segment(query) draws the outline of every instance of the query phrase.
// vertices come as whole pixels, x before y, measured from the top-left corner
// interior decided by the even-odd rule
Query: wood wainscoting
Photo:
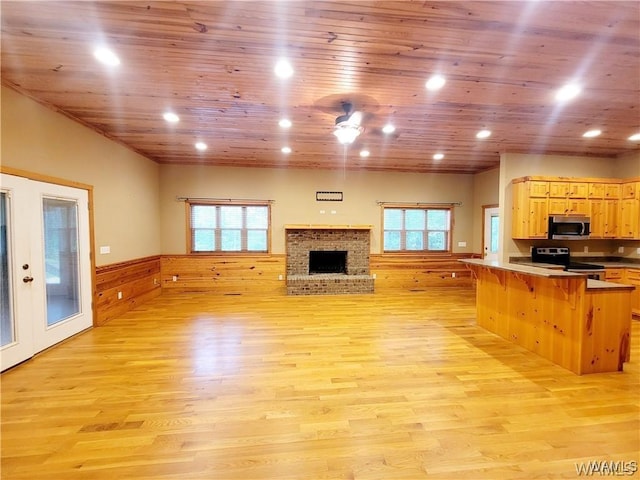
[[[228,295],[254,293],[270,293],[276,295],[286,295],[285,273],[286,269],[285,254],[273,254],[271,255],[204,255],[164,255],[161,259],[161,283],[164,291],[185,292],[210,291]],[[370,272],[376,275],[375,292],[412,291],[433,287],[470,287],[473,283],[470,271],[457,260],[464,258],[473,258],[474,254],[418,255],[384,254],[372,254],[370,258]],[[281,274],[284,280],[279,280]]]
[[[404,254],[372,254],[370,258],[370,273],[376,275],[375,284],[375,292],[390,293],[397,291],[418,291],[433,287],[468,287],[473,285],[472,273],[458,260],[465,258],[478,258],[478,254],[430,254],[426,255]]]
[[[95,316],[94,321],[95,326],[101,325],[113,318],[123,314],[141,304],[161,294],[160,281],[160,255],[102,266],[96,268]],[[120,291],[122,298],[117,298]]]
[[[163,255],[161,259],[161,282],[163,290],[173,292],[190,292],[209,291],[220,294],[233,295],[255,293],[279,295],[286,295],[285,269],[285,254],[256,255],[224,255]]]
[[[284,254],[265,255],[166,255],[149,257],[96,268],[96,318],[93,325],[102,325],[107,321],[128,311],[163,292],[209,292],[225,295],[266,294],[277,296],[286,296],[286,258]],[[387,293],[422,290],[434,287],[469,287],[473,283],[470,271],[457,260],[464,258],[472,258],[473,254],[420,255],[372,254],[370,258],[370,271],[377,276],[374,284],[375,292]],[[122,298],[118,300],[118,292],[122,292]]]

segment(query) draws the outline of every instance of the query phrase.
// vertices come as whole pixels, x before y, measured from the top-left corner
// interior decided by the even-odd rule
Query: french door
[[[484,247],[484,258],[488,261],[498,261],[499,245],[499,225],[500,221],[499,216],[499,207],[489,207],[484,209],[484,239],[483,243]]]
[[[87,328],[92,325],[88,195],[86,190],[41,182],[2,173],[0,187],[0,354],[1,371],[6,369],[63,340]]]

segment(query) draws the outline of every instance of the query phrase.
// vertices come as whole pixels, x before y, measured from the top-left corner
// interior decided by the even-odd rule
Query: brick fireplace
[[[370,293],[374,292],[374,281],[369,272],[371,226],[367,225],[359,226],[300,226],[285,226],[287,289],[287,294],[292,295]],[[310,252],[346,252],[346,258],[343,273],[310,273]],[[322,272],[322,268],[312,268],[316,272]],[[326,257],[335,257],[330,254]]]

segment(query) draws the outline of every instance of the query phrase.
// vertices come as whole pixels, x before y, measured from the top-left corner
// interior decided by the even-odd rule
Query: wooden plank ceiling
[[[2,82],[55,108],[160,163],[305,168],[338,168],[400,171],[473,173],[497,166],[502,152],[575,154],[614,157],[640,148],[629,136],[640,131],[640,2],[506,1],[499,2],[311,1],[41,2],[2,1]],[[340,145],[332,134],[335,117],[342,114],[341,103],[348,102],[363,113],[364,132],[348,149]],[[92,51],[101,44],[110,47],[122,61],[118,67],[108,67],[95,61]],[[582,85],[582,93],[571,102],[559,103],[554,98],[557,89],[570,81]],[[288,58],[295,72],[287,81],[274,76],[274,66],[280,58]],[[436,93],[425,90],[425,82],[434,72],[446,76],[446,85]],[[161,118],[168,109],[179,115],[180,121],[172,126]],[[491,137],[479,141],[474,135],[483,128],[493,131]],[[387,122],[393,122],[397,131],[387,136],[380,131]],[[603,130],[597,138],[582,138],[582,134],[592,128]],[[291,129],[282,129],[277,123],[284,116],[292,121]],[[203,153],[193,148],[197,140],[209,145]],[[358,154],[363,148],[371,153],[367,158]],[[282,146],[290,146],[292,153],[281,153]],[[442,160],[432,159],[437,152],[445,154]]]

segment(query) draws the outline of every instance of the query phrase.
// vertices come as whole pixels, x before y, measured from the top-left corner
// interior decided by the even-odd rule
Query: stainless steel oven
[[[585,275],[590,279],[600,280],[605,281],[605,275],[604,270],[582,269],[573,269],[569,268],[565,271],[576,273],[579,273]]]
[[[548,239],[577,240],[581,240],[588,239],[590,234],[590,218],[585,216],[557,216],[553,215],[549,217]]]
[[[604,273],[605,271],[603,265],[592,264],[580,262],[576,262],[571,259],[570,250],[568,247],[534,247],[532,250],[532,262],[536,263],[540,263],[558,265],[562,266],[565,271],[583,274],[592,279],[601,280],[605,279]]]

